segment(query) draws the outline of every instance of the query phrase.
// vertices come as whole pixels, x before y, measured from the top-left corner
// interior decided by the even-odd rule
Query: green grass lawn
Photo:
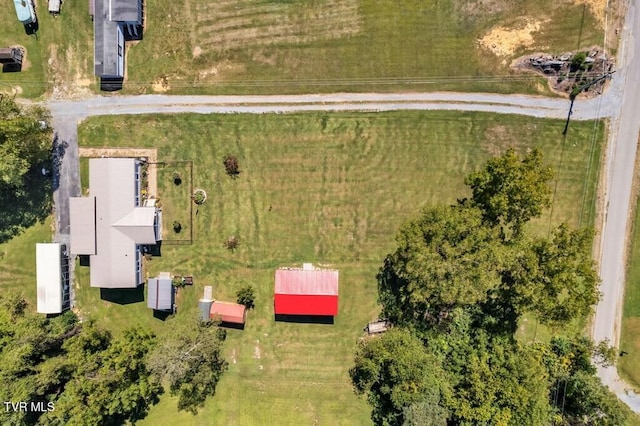
[[[250,283],[256,289],[256,309],[250,312],[245,330],[230,330],[225,350],[230,366],[213,397],[198,416],[176,412],[176,401],[165,395],[142,424],[212,424],[238,425],[369,424],[369,407],[354,395],[347,375],[362,328],[379,313],[375,275],[385,255],[394,248],[394,236],[399,226],[427,204],[451,202],[467,193],[462,178],[509,145],[522,152],[529,147],[540,147],[557,172],[558,182],[554,211],[534,223],[535,232],[547,233],[551,224],[567,221],[573,226],[590,221],[604,126],[574,122],[565,141],[561,135],[564,122],[516,116],[452,112],[400,112],[382,113],[311,113],[307,114],[128,116],[91,118],[80,124],[79,139],[82,146],[120,146],[158,147],[158,162],[193,161],[193,186],[207,190],[208,201],[193,212],[193,245],[162,243],[162,255],[147,262],[146,271],[150,277],[161,271],[194,276],[194,286],[179,290],[177,315],[163,321],[154,318],[143,302],[121,305],[100,300],[100,290],[88,288],[88,271],[78,266],[77,302],[80,309],[117,333],[129,325],[148,326],[161,336],[171,333],[172,324],[195,317],[204,285],[212,285],[216,299],[234,301],[236,290]],[[306,261],[340,269],[340,308],[334,325],[275,323],[272,306],[274,269],[280,266],[298,265]],[[169,207],[190,201],[173,185],[171,166],[159,174],[159,195],[167,209],[164,217],[165,229],[174,219]],[[241,173],[236,180],[226,175],[222,161],[227,153],[238,157]],[[235,253],[225,249],[222,243],[232,234],[241,242]]]
[[[36,255],[35,244],[52,242],[53,228],[52,218],[50,217],[43,222],[33,225],[17,236],[5,243],[0,243],[0,275],[1,291],[15,291],[23,295],[35,312],[37,298],[36,297],[36,278],[35,274],[36,266]]]
[[[620,343],[620,350],[628,353],[619,359],[618,368],[621,375],[631,384],[640,390],[640,211],[637,207],[637,199],[634,219],[627,271],[627,280],[625,288],[622,328]]]
[[[541,51],[561,52],[603,43],[603,30],[588,8],[571,0],[512,1],[501,0],[479,3],[466,0],[418,1],[366,0],[275,1],[253,0],[230,0],[211,2],[188,0],[162,0],[148,5],[146,12],[146,29],[143,41],[131,47],[128,53],[128,80],[125,86],[131,94],[169,90],[176,93],[295,93],[349,91],[354,92],[411,90],[424,91],[440,90],[548,93],[541,79],[512,73],[508,68],[512,59],[525,53]],[[510,56],[498,57],[478,46],[478,40],[497,25],[518,29],[533,21],[540,21],[540,29],[532,34],[532,45],[518,49]]]
[[[16,91],[26,97],[36,98],[53,91],[53,87],[57,86],[55,95],[69,95],[86,91],[96,86],[93,77],[93,25],[89,17],[87,1],[65,2],[62,6],[60,15],[56,17],[49,15],[46,0],[37,0],[36,16],[39,23],[38,37],[26,35],[23,25],[18,21],[12,1],[6,0],[0,11],[0,19],[3,23],[3,28],[0,34],[0,48],[19,45],[26,48],[26,61],[21,72],[13,73],[0,73],[0,90],[4,92]]]

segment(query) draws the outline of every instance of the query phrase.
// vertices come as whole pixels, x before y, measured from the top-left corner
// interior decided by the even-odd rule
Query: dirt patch
[[[169,80],[168,76],[163,76],[158,80],[154,81],[152,84],[152,89],[154,92],[158,92],[162,93],[166,92],[171,89],[170,88]]]
[[[509,148],[513,148],[518,152],[527,152],[530,150],[529,141],[524,139],[514,142],[511,137],[512,133],[511,127],[499,124],[488,126],[485,132],[485,136],[481,145],[482,149],[493,157],[501,155]],[[525,126],[528,133],[533,133],[537,130],[537,126],[534,124],[529,124]]]
[[[81,61],[73,47],[69,46],[66,51],[63,58],[59,53],[57,45],[53,44],[49,50],[49,58],[47,62],[48,72],[53,83],[52,94],[52,99],[76,99],[91,96],[91,92],[88,87],[92,82],[84,75],[81,66]]]
[[[113,158],[146,158],[149,164],[148,173],[148,189],[150,198],[157,196],[157,169],[156,165],[157,161],[157,149],[119,148],[95,148],[79,147],[79,157],[100,158],[108,157]]]
[[[256,340],[256,345],[254,348],[254,358],[257,359],[261,359],[261,352],[259,344],[259,340]]]
[[[530,47],[534,42],[534,33],[539,31],[543,23],[542,21],[528,21],[523,26],[514,28],[509,28],[501,26],[497,26],[492,29],[480,39],[478,41],[479,45],[485,49],[500,57],[511,57],[518,49]]]
[[[200,46],[196,46],[193,48],[192,55],[194,59],[199,57],[202,53],[202,49]]]
[[[605,19],[607,8],[607,0],[572,0],[574,4],[581,5],[586,5],[591,13],[597,20],[603,29],[605,25]]]
[[[228,61],[223,61],[208,69],[199,72],[197,76],[201,79],[210,78],[223,79],[235,75],[243,74],[246,70],[245,64],[232,62]]]
[[[511,3],[506,0],[456,0],[454,6],[457,16],[460,16],[463,22],[472,24],[481,21],[485,21],[506,12],[510,11],[515,3]]]

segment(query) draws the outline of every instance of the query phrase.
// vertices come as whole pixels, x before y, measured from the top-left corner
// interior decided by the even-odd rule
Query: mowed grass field
[[[171,92],[192,94],[353,92],[409,90],[426,91],[440,90],[548,93],[542,79],[529,75],[515,74],[508,69],[512,59],[528,52],[548,51],[557,53],[603,44],[603,9],[606,2],[594,0],[591,8],[581,1],[565,0],[516,1],[496,0],[480,3],[466,0],[420,1],[370,0],[225,0],[210,2],[199,0],[161,0],[147,5],[145,39],[129,49],[128,56],[128,79],[125,86],[129,93]],[[506,31],[495,44],[510,46],[506,55],[497,56],[479,45],[479,40],[497,26]],[[535,30],[521,36],[509,33],[523,29],[527,24],[537,26]]]
[[[21,72],[4,73],[0,71],[0,91],[20,94],[25,97],[37,98],[49,93],[55,96],[71,96],[88,92],[96,87],[93,75],[93,24],[89,16],[87,1],[69,1],[62,5],[61,14],[55,17],[49,14],[47,0],[37,0],[35,9],[39,25],[38,36],[27,35],[22,24],[18,21],[12,0],[5,0],[0,10],[0,21],[4,24],[0,36],[0,47],[21,46],[26,49],[26,55]]]
[[[257,291],[256,308],[249,313],[245,330],[229,330],[225,351],[229,366],[213,397],[197,416],[177,412],[175,400],[166,394],[141,425],[214,424],[236,425],[369,424],[369,406],[353,394],[348,375],[357,341],[362,335],[363,326],[378,315],[376,274],[386,254],[393,250],[396,231],[403,222],[416,216],[422,207],[433,203],[452,202],[467,194],[462,178],[510,145],[522,152],[531,147],[540,147],[557,172],[558,184],[553,213],[536,222],[534,231],[542,233],[561,221],[586,225],[594,208],[593,197],[603,137],[603,124],[574,122],[565,141],[561,136],[563,122],[516,116],[473,113],[404,111],[387,113],[310,113],[306,114],[127,116],[91,118],[80,125],[79,140],[83,146],[123,146],[158,147],[158,161],[193,161],[193,186],[207,190],[208,200],[193,213],[194,241],[192,245],[162,244],[162,255],[147,262],[146,273],[154,277],[160,270],[194,277],[194,286],[179,290],[177,315],[164,321],[155,319],[143,300],[123,305],[100,300],[100,290],[88,288],[88,269],[78,266],[77,302],[79,309],[116,333],[129,326],[139,325],[152,328],[160,337],[171,334],[173,324],[194,318],[204,285],[212,285],[215,299],[234,301],[236,290],[251,283]],[[276,267],[295,266],[307,261],[340,270],[340,307],[334,325],[274,322],[273,310],[273,280]],[[225,175],[222,159],[229,153],[238,156],[241,172],[237,180]],[[161,200],[173,184],[170,174],[164,174],[158,181]],[[223,240],[234,234],[241,244],[234,253],[223,248]],[[166,230],[173,220],[168,210],[164,218]]]
[[[628,260],[627,277],[625,289],[622,328],[620,343],[620,350],[626,352],[625,356],[620,357],[618,363],[618,369],[622,376],[632,385],[640,390],[640,211],[636,200],[635,216],[634,220]]]

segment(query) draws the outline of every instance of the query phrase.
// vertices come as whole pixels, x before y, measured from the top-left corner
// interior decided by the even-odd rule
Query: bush
[[[225,248],[226,248],[232,252],[234,252],[237,248],[239,244],[238,240],[235,236],[231,236],[227,238],[227,239],[223,244]]]
[[[248,309],[252,309],[255,307],[254,302],[255,296],[254,292],[254,288],[250,285],[242,288],[236,293],[237,299],[237,303],[244,305]]]
[[[200,189],[196,189],[193,194],[192,198],[195,203],[195,204],[200,205],[205,203],[207,198],[206,192],[204,190]]]
[[[181,174],[177,172],[174,172],[173,175],[173,181],[174,185],[178,186],[181,185],[182,181],[181,178]]]
[[[223,163],[225,168],[226,174],[233,178],[237,178],[240,173],[238,160],[236,156],[228,155],[224,157]]]
[[[180,233],[182,229],[182,226],[180,222],[176,221],[174,221],[173,224],[173,231],[176,233]]]

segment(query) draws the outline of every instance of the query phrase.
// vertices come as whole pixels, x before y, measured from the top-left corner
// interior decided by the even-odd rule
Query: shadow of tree
[[[48,163],[35,165],[25,177],[23,188],[7,187],[0,184],[0,244],[9,240],[37,222],[42,222],[52,212],[52,181],[50,177],[42,175],[42,169],[50,167]]]

